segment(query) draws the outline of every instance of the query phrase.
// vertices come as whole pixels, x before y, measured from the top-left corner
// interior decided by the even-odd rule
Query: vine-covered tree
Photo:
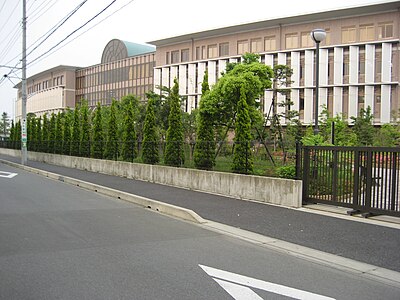
[[[94,112],[93,120],[92,147],[92,157],[95,158],[99,159],[103,158],[103,152],[104,134],[103,130],[102,111],[102,107],[99,101]]]
[[[248,111],[248,106],[246,100],[246,95],[244,87],[241,91],[241,95],[240,99],[238,103],[237,112],[237,116],[235,132],[235,144],[233,162],[232,170],[237,173],[248,174],[253,173],[253,157],[251,151],[251,120]]]
[[[76,104],[73,116],[72,131],[71,150],[71,155],[75,156],[79,156],[80,134],[81,136],[80,116],[79,108],[78,104]]]
[[[153,93],[148,93],[147,96],[148,100],[145,118],[143,130],[142,156],[142,161],[147,164],[155,164],[159,162],[159,157],[158,138],[156,125],[155,112],[155,97],[158,97]]]
[[[184,140],[182,118],[182,112],[180,102],[179,91],[179,87],[177,79],[175,78],[173,87],[171,92],[170,99],[170,111],[168,119],[169,126],[166,135],[166,145],[164,159],[165,164],[171,166],[179,166],[183,165],[184,161]]]
[[[117,100],[113,99],[110,110],[110,114],[108,122],[107,134],[107,138],[105,152],[105,157],[108,159],[112,159],[117,160],[118,158],[118,139],[117,132],[118,132],[116,115],[117,113]]]
[[[122,156],[123,160],[128,161],[132,161],[136,158],[137,154],[137,143],[135,127],[134,108],[133,101],[129,101],[126,106],[124,112],[123,135]]]
[[[90,157],[90,130],[89,111],[87,101],[82,101],[80,109],[81,128],[80,147],[80,155],[84,157]]]
[[[211,95],[209,93],[210,89],[208,83],[208,73],[206,72],[203,79],[202,86],[202,95],[200,103],[199,111],[197,117],[197,136],[194,155],[194,161],[195,167],[199,169],[210,170],[214,167],[215,163],[215,142],[213,122],[210,106],[212,102],[210,99]]]

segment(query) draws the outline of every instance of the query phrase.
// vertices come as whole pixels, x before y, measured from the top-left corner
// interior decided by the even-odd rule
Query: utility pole
[[[22,109],[21,130],[21,164],[24,165],[27,163],[27,118],[26,114],[27,98],[26,74],[26,0],[23,0],[23,4],[22,9],[23,7],[22,22],[22,89],[21,93],[22,103]]]

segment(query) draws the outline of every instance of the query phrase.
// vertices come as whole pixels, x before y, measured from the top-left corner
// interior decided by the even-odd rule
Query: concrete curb
[[[372,265],[336,255],[295,244],[277,239],[265,236],[245,230],[216,222],[210,221],[208,221],[200,226],[215,232],[238,238],[251,243],[270,249],[322,265],[330,267],[349,273],[355,274],[359,276],[399,288],[400,288],[400,272],[395,271]]]
[[[0,159],[0,162],[18,168],[59,181],[84,188],[91,191],[97,192],[104,195],[116,198],[142,206],[161,213],[175,217],[198,224],[202,224],[206,222],[205,220],[193,211],[188,209],[161,202],[136,195],[120,191],[92,183],[69,177],[64,176],[23,165]]]

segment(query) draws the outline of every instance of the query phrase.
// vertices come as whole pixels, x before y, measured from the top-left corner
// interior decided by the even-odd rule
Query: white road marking
[[[297,299],[324,300],[335,300],[332,298],[317,294],[281,285],[256,279],[249,277],[201,265],[198,265],[209,275],[236,300],[251,299],[263,299],[247,287],[255,288],[269,292]]]
[[[0,171],[0,177],[7,178],[11,179],[12,178],[18,175],[17,173],[6,172],[4,171]]]

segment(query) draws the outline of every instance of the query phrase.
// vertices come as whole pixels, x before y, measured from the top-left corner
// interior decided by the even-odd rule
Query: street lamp
[[[311,31],[311,37],[316,44],[316,69],[315,74],[316,80],[315,101],[314,113],[315,121],[315,125],[314,132],[315,136],[319,132],[318,125],[318,111],[319,91],[319,48],[320,42],[322,42],[326,37],[326,31],[322,29],[315,29]]]

